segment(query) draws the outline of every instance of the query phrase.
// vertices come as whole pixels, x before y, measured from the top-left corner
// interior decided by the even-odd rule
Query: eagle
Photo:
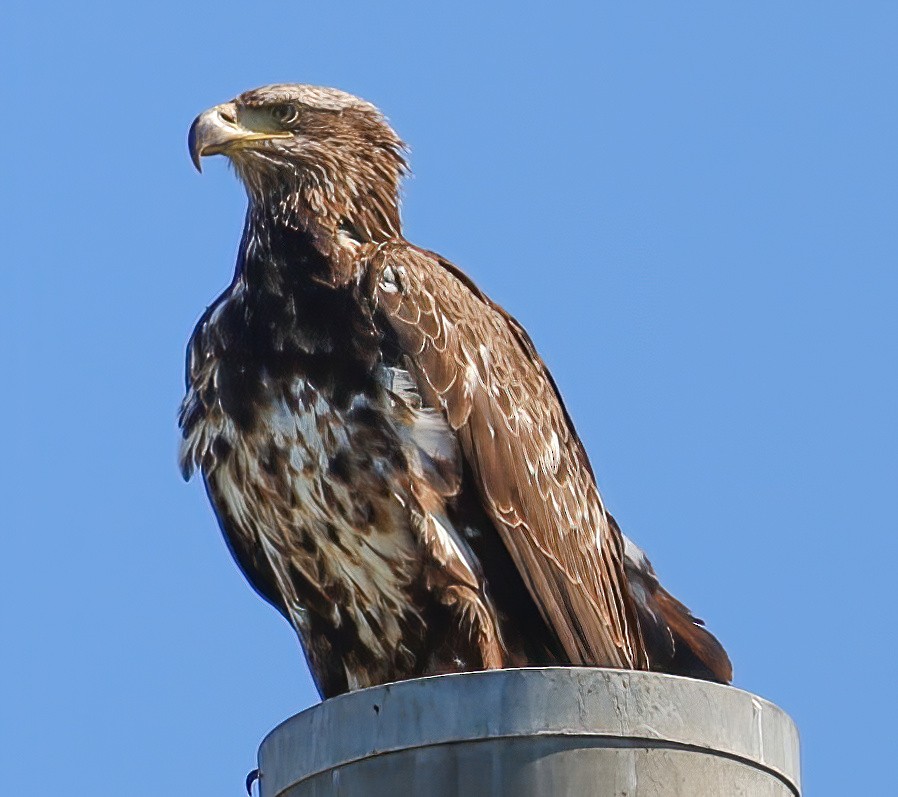
[[[399,188],[407,169],[406,147],[376,106],[337,89],[278,83],[251,90],[200,114],[189,129],[189,152],[198,171],[204,156],[226,155],[247,192],[248,206],[233,281],[202,315],[188,344],[185,397],[179,413],[184,478],[199,470],[225,540],[245,578],[293,625],[321,697],[412,677],[505,667],[567,665],[652,670],[729,683],[732,667],[721,645],[688,610],[662,587],[644,553],[624,535],[603,504],[589,460],[551,375],[522,326],[448,259],[405,241],[400,223]]]

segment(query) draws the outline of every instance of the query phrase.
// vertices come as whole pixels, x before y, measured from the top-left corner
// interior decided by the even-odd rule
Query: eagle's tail
[[[642,550],[623,534],[624,562],[631,597],[634,603],[651,670],[724,683],[731,683],[733,671],[729,657],[720,643],[688,609],[661,586],[649,561]]]
[[[716,637],[707,630],[701,620],[693,616],[688,608],[659,586],[654,596],[656,602],[670,630],[674,645],[673,655],[665,667],[665,671],[675,674],[723,683],[730,683],[733,675],[731,662],[726,652]]]

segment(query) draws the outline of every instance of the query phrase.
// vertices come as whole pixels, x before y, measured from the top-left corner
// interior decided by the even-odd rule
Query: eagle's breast
[[[271,384],[257,411],[254,428],[238,434],[231,454],[206,476],[236,524],[262,548],[273,569],[293,625],[308,629],[309,594],[296,586],[307,585],[312,593],[320,592],[321,604],[314,607],[340,629],[354,627],[359,639],[355,643],[381,661],[392,660],[401,648],[410,623],[414,623],[415,604],[409,593],[422,566],[405,510],[409,500],[392,442],[379,432],[379,408],[364,395],[355,396],[347,409],[337,408],[310,383],[297,376],[287,384]]]
[[[278,605],[308,646],[321,648],[320,658],[343,665],[348,689],[385,679],[386,673],[413,669],[425,642],[423,570],[426,557],[415,532],[415,503],[407,461],[397,429],[395,397],[375,380],[353,393],[317,386],[303,371],[301,360],[288,369],[257,355],[245,356],[238,339],[226,327],[233,316],[219,306],[199,325],[192,349],[193,379],[182,413],[185,435],[181,455],[186,468],[199,465],[226,537],[243,568],[238,551],[248,551],[270,574]]]

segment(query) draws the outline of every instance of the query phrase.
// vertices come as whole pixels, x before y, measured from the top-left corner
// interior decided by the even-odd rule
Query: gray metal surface
[[[493,671],[426,678],[364,690],[332,699],[290,718],[265,738],[259,752],[261,797],[429,795],[444,797],[491,795],[529,797],[539,795],[606,795],[616,797],[701,797],[705,795],[787,797],[800,794],[798,739],[794,724],[782,710],[761,698],[731,687],[653,673],[583,668],[545,668]]]

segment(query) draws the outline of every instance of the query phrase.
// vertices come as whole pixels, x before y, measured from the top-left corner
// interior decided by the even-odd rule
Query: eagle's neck
[[[284,224],[281,215],[266,208],[250,205],[237,262],[237,295],[244,314],[245,332],[254,349],[256,360],[271,365],[270,360],[298,363],[315,375],[317,383],[356,389],[365,384],[378,358],[379,336],[373,325],[370,307],[361,294],[357,280],[342,278],[340,261],[323,253],[313,233],[296,224]]]
[[[251,202],[248,209],[238,259],[238,273],[250,292],[287,298],[298,289],[316,284],[321,286],[345,284],[342,246],[338,240],[307,220],[288,205]]]
[[[401,237],[396,183],[375,188],[359,183],[354,193],[336,181],[326,180],[327,188],[304,173],[296,182],[283,181],[275,185],[247,183],[249,205],[244,233],[244,248],[260,255],[259,259],[278,264],[287,269],[302,268],[307,278],[337,286],[357,281],[360,275],[361,254],[364,249]],[[298,261],[292,256],[298,253],[305,255],[308,248],[318,255]]]

